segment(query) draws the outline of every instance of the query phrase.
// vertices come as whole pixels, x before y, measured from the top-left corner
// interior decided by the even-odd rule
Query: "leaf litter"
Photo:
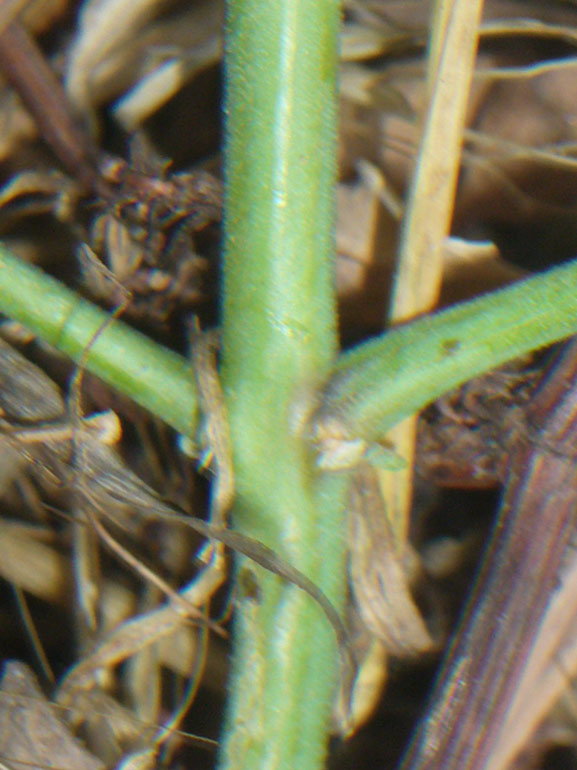
[[[60,357],[29,340],[24,347],[42,367],[22,377],[37,382],[51,407],[44,410],[39,393],[23,399],[21,382],[2,387],[15,403],[2,403],[2,492],[6,512],[0,533],[3,576],[68,618],[74,582],[80,586],[74,622],[77,668],[68,679],[85,682],[76,692],[76,720],[100,714],[98,726],[83,725],[83,735],[108,765],[150,766],[170,728],[175,746],[183,737],[166,713],[186,700],[183,681],[206,660],[207,671],[196,696],[222,693],[224,648],[214,633],[205,646],[207,614],[196,627],[186,615],[224,579],[197,537],[141,514],[159,504],[157,491],[183,509],[203,510],[204,490],[174,449],[174,437],[86,375],[82,389],[83,413],[67,407],[54,380],[63,385],[70,375]],[[79,274],[81,290],[113,310],[121,306],[133,323],[166,341],[181,336],[182,317],[191,311],[213,323],[219,240],[218,124],[209,108],[197,127],[193,154],[175,135],[186,116],[179,94],[212,84],[220,55],[221,3],[204,0],[191,8],[147,2],[128,3],[125,26],[117,24],[118,4],[95,0],[81,4],[36,3],[26,10],[29,31],[55,30],[77,13],[68,42],[47,40],[46,49],[93,143],[107,152],[89,171],[107,188],[105,198],[85,199],[80,179],[63,172],[35,139],[36,126],[9,88],[0,89],[0,155],[5,163],[0,228],[9,246],[60,275]],[[569,3],[502,2],[486,2],[449,239],[442,244],[441,305],[514,280],[534,266],[521,259],[530,246],[533,260],[575,253],[574,60],[576,9]],[[428,2],[351,0],[347,4],[343,41],[339,283],[343,338],[357,340],[382,328],[420,124],[427,101],[425,48],[431,12]],[[387,564],[404,573],[400,624],[375,637],[357,618],[353,633],[377,685],[362,684],[369,696],[357,704],[359,726],[373,709],[387,675],[387,659],[412,645],[401,629],[410,616],[421,648],[443,644],[453,612],[433,574],[455,575],[479,531],[463,538],[424,535],[433,502],[412,507],[413,544],[398,551],[393,533],[387,540],[396,557]],[[499,432],[487,429],[485,443],[469,445],[462,421],[450,422],[456,396],[450,396],[442,414],[449,421],[417,446],[417,465],[423,476],[448,467],[460,483]],[[198,219],[177,199],[178,217],[166,216],[176,192],[190,183],[189,166],[215,180],[206,202],[214,207],[206,220]],[[538,687],[552,702],[576,668],[570,652],[563,656],[563,667],[549,665]],[[521,770],[533,767],[558,735],[544,723]],[[126,129],[142,131],[118,154],[120,130],[112,143],[102,132],[102,115]],[[101,551],[94,526],[117,548],[118,563]],[[467,458],[439,449],[439,441],[453,446],[454,437],[466,442]],[[142,583],[121,561],[132,554],[140,563]],[[115,416],[93,417],[112,408],[118,414],[125,437],[115,436]],[[370,588],[376,617],[390,610]],[[477,403],[484,392],[471,384],[465,401]],[[529,740],[530,727],[518,730],[517,747]],[[53,658],[55,645],[34,607]],[[576,732],[566,711],[564,741]],[[155,725],[142,747],[143,723]],[[429,569],[436,546],[442,561]],[[227,612],[222,595],[217,600],[218,612]],[[100,497],[99,512],[86,510]],[[57,217],[46,226],[47,211]],[[534,713],[523,724],[537,724]],[[390,758],[377,766],[394,767]]]

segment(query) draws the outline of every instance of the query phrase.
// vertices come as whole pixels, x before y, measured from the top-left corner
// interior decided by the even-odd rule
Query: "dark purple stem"
[[[504,497],[483,565],[430,699],[430,703],[401,766],[401,770],[482,770],[486,765],[559,577],[562,561],[577,522],[577,419],[577,343],[573,342],[565,350],[525,411],[525,421],[512,430]]]

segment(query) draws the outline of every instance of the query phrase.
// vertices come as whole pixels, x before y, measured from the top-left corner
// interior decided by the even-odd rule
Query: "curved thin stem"
[[[47,342],[54,345],[77,362],[85,364],[87,369],[165,421],[181,433],[193,437],[196,429],[197,415],[196,391],[190,365],[183,357],[155,343],[144,335],[117,321],[108,324],[109,315],[37,268],[20,260],[0,244],[0,311],[9,317],[20,322]],[[90,349],[84,360],[83,356],[89,345]]]
[[[380,441],[387,430],[406,417],[415,413],[446,392],[468,380],[507,361],[577,333],[577,260],[507,287],[396,328],[341,356],[319,397],[319,407],[314,418],[316,432],[322,439],[328,428],[333,433],[338,424],[338,438],[347,441],[363,439],[368,443]]]

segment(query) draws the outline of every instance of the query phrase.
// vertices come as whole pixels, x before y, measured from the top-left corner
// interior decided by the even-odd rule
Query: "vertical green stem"
[[[233,441],[238,499],[234,514],[234,527],[263,541],[315,581],[338,606],[342,606],[345,584],[345,543],[342,481],[316,478],[310,454],[294,429],[293,403],[302,389],[314,385],[333,362],[337,352],[332,267],[333,255],[336,113],[336,78],[339,17],[339,4],[333,0],[228,0],[226,72],[226,174],[227,196],[223,334],[223,378]],[[319,607],[294,587],[242,560],[238,566],[239,584],[231,699],[220,764],[221,768],[309,770],[322,767],[339,662],[334,637]]]

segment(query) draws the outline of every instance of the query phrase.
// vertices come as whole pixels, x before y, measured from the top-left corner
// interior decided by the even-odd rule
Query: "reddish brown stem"
[[[97,168],[97,150],[92,144],[87,133],[81,130],[72,117],[72,111],[61,85],[35,42],[20,22],[12,21],[0,34],[0,68],[15,89],[34,118],[44,139],[67,169],[87,191],[95,191],[101,185]]]
[[[402,770],[483,770],[487,762],[553,591],[558,581],[561,565],[577,521],[577,451],[574,444],[577,426],[577,343],[573,342],[565,351],[525,412],[524,424],[513,429],[509,440],[510,452],[505,492],[497,522],[480,573],[431,697],[429,706],[401,766]]]

